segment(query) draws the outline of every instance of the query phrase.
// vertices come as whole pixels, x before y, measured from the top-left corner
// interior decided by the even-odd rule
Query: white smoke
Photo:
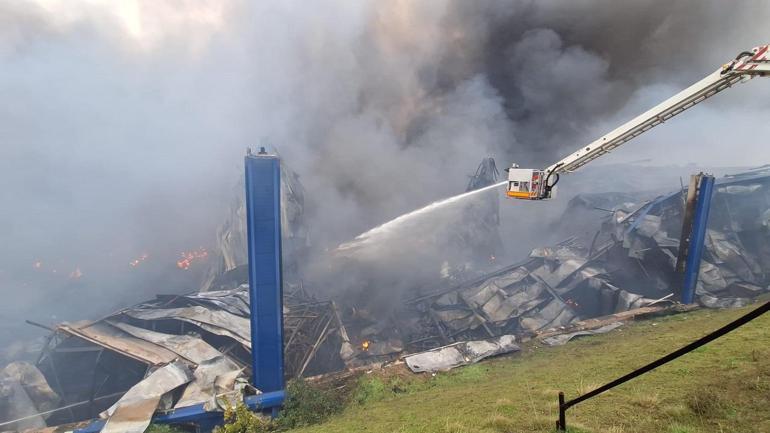
[[[6,302],[0,316],[16,325],[24,316],[48,323],[66,316],[92,314],[156,292],[185,289],[190,281],[169,279],[163,269],[139,279],[125,274],[127,261],[146,250],[158,260],[210,241],[240,173],[244,148],[269,141],[300,176],[307,191],[315,246],[329,247],[434,200],[461,192],[482,156],[495,156],[500,167],[512,162],[542,166],[597,135],[624,115],[644,109],[655,86],[684,87],[742,50],[767,41],[768,3],[748,0],[731,2],[643,0],[632,4],[600,0],[561,1],[505,0],[348,1],[146,0],[8,0],[0,3],[0,218],[0,285]],[[767,122],[740,122],[742,118],[766,119],[768,83],[753,84],[752,96],[741,88],[716,111],[702,111],[698,138],[726,164],[741,164],[750,158],[723,145],[734,135],[714,118],[740,123],[740,134],[767,135]],[[34,279],[32,264],[37,260],[84,272],[82,283],[44,283]],[[655,136],[661,142],[690,142],[692,129],[683,126]],[[765,148],[752,147],[752,161],[768,157]],[[656,163],[672,162],[665,153],[651,155]],[[684,149],[681,162],[702,161]]]

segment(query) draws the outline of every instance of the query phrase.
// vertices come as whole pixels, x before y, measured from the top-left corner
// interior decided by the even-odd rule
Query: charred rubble
[[[24,390],[33,382],[35,391],[44,384],[46,402],[57,401],[59,407],[68,407],[50,415],[46,421],[50,426],[93,418],[117,404],[127,391],[162,367],[174,363],[179,363],[189,376],[181,389],[177,389],[173,404],[169,404],[164,408],[175,408],[204,403],[215,409],[218,404],[214,397],[236,392],[250,374],[250,335],[248,291],[246,286],[231,290],[203,292],[184,295],[159,295],[155,299],[114,313],[98,321],[61,324],[55,328],[35,365],[17,364],[30,371],[23,374],[10,370]],[[331,301],[318,302],[296,290],[288,294],[285,308],[286,356],[287,374],[292,377],[344,368],[339,359],[339,326]],[[22,398],[24,393],[14,392],[11,401]],[[19,408],[15,410],[16,419],[24,417]],[[51,405],[33,406],[42,411]]]
[[[645,194],[607,193],[577,195],[570,202],[558,229],[574,234],[552,245],[534,249],[524,260],[464,279],[443,279],[432,285],[414,288],[387,314],[357,305],[348,297],[317,299],[310,283],[303,281],[298,262],[288,261],[284,293],[286,376],[305,377],[405,359],[413,371],[429,371],[469,363],[486,356],[518,350],[514,342],[538,337],[546,344],[562,344],[574,336],[611,330],[634,315],[667,309],[677,297],[681,275],[675,272],[686,193],[683,189],[646,200]],[[250,342],[245,264],[243,205],[236,200],[227,222],[221,227],[216,262],[201,292],[179,295],[163,295],[92,322],[66,323],[54,327],[36,363],[11,363],[0,374],[0,430],[36,428],[85,420],[102,414],[120,426],[121,418],[136,417],[136,413],[120,407],[128,392],[144,382],[151,412],[200,402],[216,408],[217,397],[258,391],[248,388]],[[704,308],[742,306],[768,290],[770,262],[770,169],[761,169],[717,179],[697,291],[697,300]],[[287,256],[307,254],[308,236],[301,185],[293,174],[286,171],[283,195]],[[477,219],[488,240],[497,237],[497,203],[491,203]],[[496,180],[494,165],[484,162],[468,187],[477,189]],[[153,385],[161,373],[177,379],[171,389]],[[452,358],[448,365],[435,361]]]
[[[401,330],[407,351],[417,351],[448,343],[512,334],[522,337],[537,335],[555,329],[565,329],[582,320],[610,315],[676,299],[681,277],[675,270],[683,217],[686,189],[640,202],[633,195],[612,193],[579,195],[571,200],[560,226],[574,225],[578,234],[552,246],[534,249],[525,260],[452,288],[446,288],[405,301],[402,316],[395,324],[410,323]],[[764,271],[770,264],[770,169],[723,177],[717,181],[696,294],[699,303],[706,307],[728,307],[745,305],[758,295],[768,291],[770,276]],[[604,214],[598,227],[586,231],[585,222],[576,216]]]

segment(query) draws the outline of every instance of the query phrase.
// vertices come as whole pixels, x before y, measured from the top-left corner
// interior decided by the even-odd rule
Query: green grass
[[[291,431],[296,432],[418,432],[422,433],[507,432],[552,432],[557,416],[557,393],[563,390],[569,399],[618,377],[679,347],[738,317],[753,307],[737,310],[701,311],[637,322],[605,335],[586,337],[556,348],[545,348],[535,344],[525,345],[521,354],[492,360],[434,376],[408,374],[401,367],[361,376],[344,411],[323,423]],[[572,432],[609,433],[652,432],[681,433],[728,432],[770,432],[770,315],[766,315],[699,350],[570,409],[566,416]]]
[[[284,403],[283,410],[280,417],[276,421],[276,427],[284,429],[320,423],[333,414],[340,412],[344,406],[343,396],[332,390],[323,390],[308,384],[301,380],[296,380],[289,383],[287,389],[287,399]]]
[[[146,431],[146,433],[187,433],[187,431],[179,427],[175,426],[159,424],[151,424]]]

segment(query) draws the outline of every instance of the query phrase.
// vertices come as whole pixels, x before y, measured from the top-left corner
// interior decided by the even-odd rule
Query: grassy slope
[[[609,381],[677,348],[734,319],[754,307],[744,309],[720,311],[700,311],[638,322],[607,334],[582,338],[557,348],[545,348],[527,344],[522,354],[492,360],[432,377],[393,372],[384,373],[385,377],[367,377],[359,388],[359,403],[353,402],[344,412],[325,423],[296,431],[309,432],[551,432],[555,423],[558,390],[564,390],[568,399]],[[577,431],[622,433],[627,432],[770,432],[770,315],[765,315],[735,332],[654,371],[570,409],[567,414],[568,424]]]

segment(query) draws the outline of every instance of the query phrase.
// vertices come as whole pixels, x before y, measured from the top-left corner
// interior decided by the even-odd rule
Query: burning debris
[[[608,332],[633,317],[669,309],[681,281],[676,269],[686,190],[640,201],[638,195],[613,193],[576,196],[569,204],[560,228],[577,234],[553,245],[532,250],[525,260],[487,272],[476,270],[449,277],[437,277],[435,284],[405,292],[394,308],[376,309],[354,297],[340,295],[321,300],[300,278],[299,263],[293,263],[284,287],[284,330],[285,370],[287,377],[304,377],[401,360],[413,371],[436,371],[472,363],[489,356],[518,351],[517,341],[537,338],[547,345],[560,345],[580,335]],[[234,241],[241,235],[238,220],[242,204],[233,206],[233,217],[220,231],[220,243],[208,286],[219,289],[184,295],[163,295],[92,322],[63,323],[55,327],[35,364],[11,364],[1,373],[2,428],[34,428],[80,421],[101,415],[115,431],[131,431],[132,419],[148,420],[157,409],[203,404],[210,410],[218,409],[217,396],[239,397],[252,391],[244,380],[250,373],[250,342],[249,309],[243,244]],[[767,290],[770,277],[764,270],[770,267],[770,209],[770,170],[759,170],[720,179],[715,191],[707,240],[696,293],[699,304],[708,307],[739,306]],[[293,207],[286,236],[293,237],[297,255],[308,243],[299,184],[284,190],[284,206]],[[496,236],[494,215],[481,218],[491,239]],[[141,417],[134,408],[143,407]]]
[[[31,392],[28,399],[20,392],[14,363],[8,367],[0,396],[0,406],[9,408],[0,421],[0,430],[42,427],[83,421],[99,416],[107,420],[103,431],[143,431],[155,411],[204,404],[206,410],[221,410],[221,397],[236,398],[257,391],[250,388],[245,380],[251,373],[249,311],[246,266],[245,230],[243,200],[239,197],[232,208],[232,216],[219,230],[219,245],[212,255],[203,247],[182,253],[175,266],[185,271],[208,260],[210,269],[205,285],[207,289],[221,289],[183,295],[159,295],[154,299],[117,312],[94,322],[63,323],[54,328],[35,364],[21,364],[24,369],[37,375],[48,388],[44,399]],[[287,277],[284,292],[285,372],[290,377],[307,376],[345,368],[340,348],[350,344],[334,303],[330,300],[320,301],[306,291],[296,273],[297,261],[286,260]],[[302,224],[303,207],[302,190],[296,176],[287,171],[282,178],[290,183],[284,184],[283,211],[287,251],[295,257],[301,257],[307,234]],[[150,256],[144,252],[129,263],[131,267],[141,266]],[[27,417],[45,412],[45,417]]]
[[[178,262],[177,260],[176,266],[180,269],[185,270],[189,269],[193,262],[206,260],[208,257],[208,251],[203,247],[199,247],[197,250],[187,251],[180,254],[182,258]]]
[[[387,341],[392,348],[401,347],[407,354],[465,341],[476,341],[513,334],[522,339],[565,334],[549,341],[554,344],[587,332],[594,333],[614,329],[618,313],[663,307],[670,304],[681,285],[681,274],[675,272],[686,190],[648,200],[640,202],[630,195],[617,193],[581,195],[572,200],[566,213],[572,220],[562,219],[561,225],[581,230],[591,226],[586,219],[594,221],[592,230],[580,236],[573,236],[552,246],[534,249],[526,260],[460,283],[432,289],[415,289],[420,295],[404,301],[398,309],[385,318],[353,307],[344,318],[353,339],[358,335],[372,345]],[[700,304],[707,307],[741,306],[767,289],[770,280],[763,270],[770,264],[770,232],[767,225],[767,191],[770,186],[770,170],[758,171],[726,177],[717,182],[706,246],[696,293]],[[374,358],[369,350],[356,356],[372,361],[398,357],[392,352]],[[605,316],[610,319],[585,327],[586,320]],[[595,219],[598,211],[604,216],[603,221]],[[576,221],[574,215],[585,215]]]
[[[149,255],[146,253],[142,253],[141,255],[134,259],[129,262],[129,265],[134,268],[138,266],[149,258]]]
[[[250,337],[248,287],[243,286],[232,290],[178,295],[159,295],[156,299],[117,312],[97,321],[59,324],[53,331],[35,364],[14,363],[5,368],[0,384],[0,407],[5,408],[0,428],[35,428],[83,421],[101,415],[113,431],[144,431],[126,426],[138,417],[147,423],[158,408],[170,409],[202,404],[209,410],[222,410],[220,398],[251,393],[245,380],[250,374]],[[290,378],[345,368],[340,353],[345,330],[331,301],[319,302],[299,288],[287,292],[285,304],[285,371]],[[45,413],[46,417],[29,415]],[[134,406],[144,411],[139,415]]]
[[[553,246],[534,249],[527,260],[488,274],[475,280],[408,300],[397,323],[411,323],[405,330],[407,351],[413,351],[450,343],[513,334],[521,337],[534,336],[553,329],[564,329],[581,320],[632,310],[668,301],[681,285],[680,276],[675,270],[682,224],[685,191],[679,191],[636,205],[618,194],[599,194],[574,198],[566,214],[577,215],[576,208],[595,209],[597,201],[611,209],[597,232],[584,239],[572,237]],[[706,246],[696,293],[700,304],[707,307],[744,306],[755,296],[766,291],[770,280],[763,270],[770,264],[770,232],[767,228],[766,206],[770,184],[770,171],[758,171],[724,178],[717,182]]]

